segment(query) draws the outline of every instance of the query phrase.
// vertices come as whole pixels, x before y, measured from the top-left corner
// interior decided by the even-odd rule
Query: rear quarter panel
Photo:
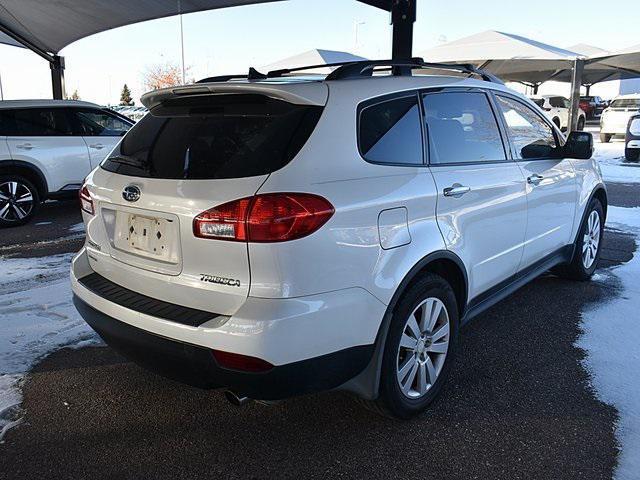
[[[430,252],[444,249],[444,244],[435,220],[436,188],[432,175],[426,167],[374,165],[362,159],[357,148],[356,125],[356,105],[367,97],[366,91],[356,95],[346,86],[332,84],[330,100],[316,129],[297,157],[283,169],[272,174],[260,189],[260,193],[287,191],[315,193],[328,199],[335,208],[335,214],[321,229],[307,237],[290,242],[266,244],[249,243],[251,278],[250,296],[271,298],[294,297],[354,287],[366,289],[387,305],[404,277],[415,264]],[[379,212],[399,207],[406,207],[410,243],[384,250],[381,246],[378,225]]]

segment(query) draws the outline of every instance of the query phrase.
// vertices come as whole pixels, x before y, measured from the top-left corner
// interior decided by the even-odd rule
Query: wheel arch
[[[47,199],[48,191],[48,184],[45,176],[39,168],[30,163],[18,160],[0,160],[0,175],[7,174],[14,174],[23,176],[32,182],[37,189],[41,200]]]
[[[443,277],[453,288],[457,303],[459,319],[463,317],[466,309],[468,298],[468,275],[463,261],[453,252],[446,250],[441,250],[431,253],[420,260],[410,269],[398,286],[388,305],[376,337],[374,352],[368,366],[357,376],[339,388],[348,391],[368,400],[374,400],[378,396],[383,353],[389,326],[395,308],[404,293],[411,284],[422,275],[426,273],[434,273]]]

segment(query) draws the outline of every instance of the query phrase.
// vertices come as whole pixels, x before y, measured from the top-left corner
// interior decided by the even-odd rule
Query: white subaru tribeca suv
[[[550,268],[569,278],[588,280],[597,265],[607,205],[605,187],[592,154],[591,134],[577,131],[566,139],[532,102],[476,70],[485,80],[450,76],[372,75],[373,69],[392,62],[364,62],[344,65],[326,77],[294,77],[281,70],[265,76],[252,72],[248,79],[215,78],[193,85],[150,92],[142,100],[151,110],[88,177],[80,195],[88,240],[73,262],[71,279],[77,310],[108,344],[142,365],[175,379],[204,388],[225,388],[232,398],[271,400],[330,389],[349,391],[379,411],[404,419],[423,411],[440,391],[454,356],[460,327],[511,292]],[[414,59],[404,70],[431,66]]]

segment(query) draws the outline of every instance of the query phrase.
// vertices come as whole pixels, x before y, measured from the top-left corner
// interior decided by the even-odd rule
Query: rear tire
[[[403,295],[396,306],[390,323],[383,355],[380,383],[380,393],[373,410],[391,417],[407,419],[422,413],[437,397],[445,381],[455,354],[458,331],[458,310],[455,295],[450,285],[440,276],[428,273],[418,279]]]
[[[577,239],[575,243],[573,257],[569,263],[561,266],[554,270],[561,277],[575,280],[584,281],[589,280],[592,276],[596,269],[600,255],[604,228],[604,211],[601,203],[597,198],[593,198],[589,204],[586,215],[580,228]]]
[[[577,129],[579,131],[583,131],[585,126],[585,118],[581,116],[578,120]]]
[[[627,161],[638,161],[640,158],[640,149],[632,149],[626,148],[625,151],[625,157]]]
[[[12,227],[26,224],[31,220],[37,211],[40,205],[40,200],[38,191],[30,181],[19,175],[0,175],[0,227]]]
[[[609,143],[612,137],[612,135],[610,134],[606,134],[600,133],[600,142],[603,143]]]

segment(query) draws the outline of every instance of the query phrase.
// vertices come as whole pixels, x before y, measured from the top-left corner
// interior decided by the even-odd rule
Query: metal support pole
[[[413,25],[416,19],[416,4],[417,0],[392,0],[391,13],[391,22],[393,26],[392,41],[392,60],[409,60],[412,56],[413,32]],[[394,68],[394,74],[399,74],[404,73],[402,68]]]
[[[538,89],[540,84],[537,83],[532,85],[533,89],[533,95],[537,95],[538,93]]]
[[[582,82],[583,73],[585,62],[584,58],[576,58],[573,65],[571,88],[571,103],[568,132],[577,130],[580,94],[580,89]]]
[[[592,85],[590,84],[585,86],[586,90],[586,96],[590,96],[590,89]]]
[[[64,99],[66,95],[65,89],[64,72],[65,64],[64,57],[56,55],[53,56],[53,60],[50,64],[52,84],[53,99]]]

